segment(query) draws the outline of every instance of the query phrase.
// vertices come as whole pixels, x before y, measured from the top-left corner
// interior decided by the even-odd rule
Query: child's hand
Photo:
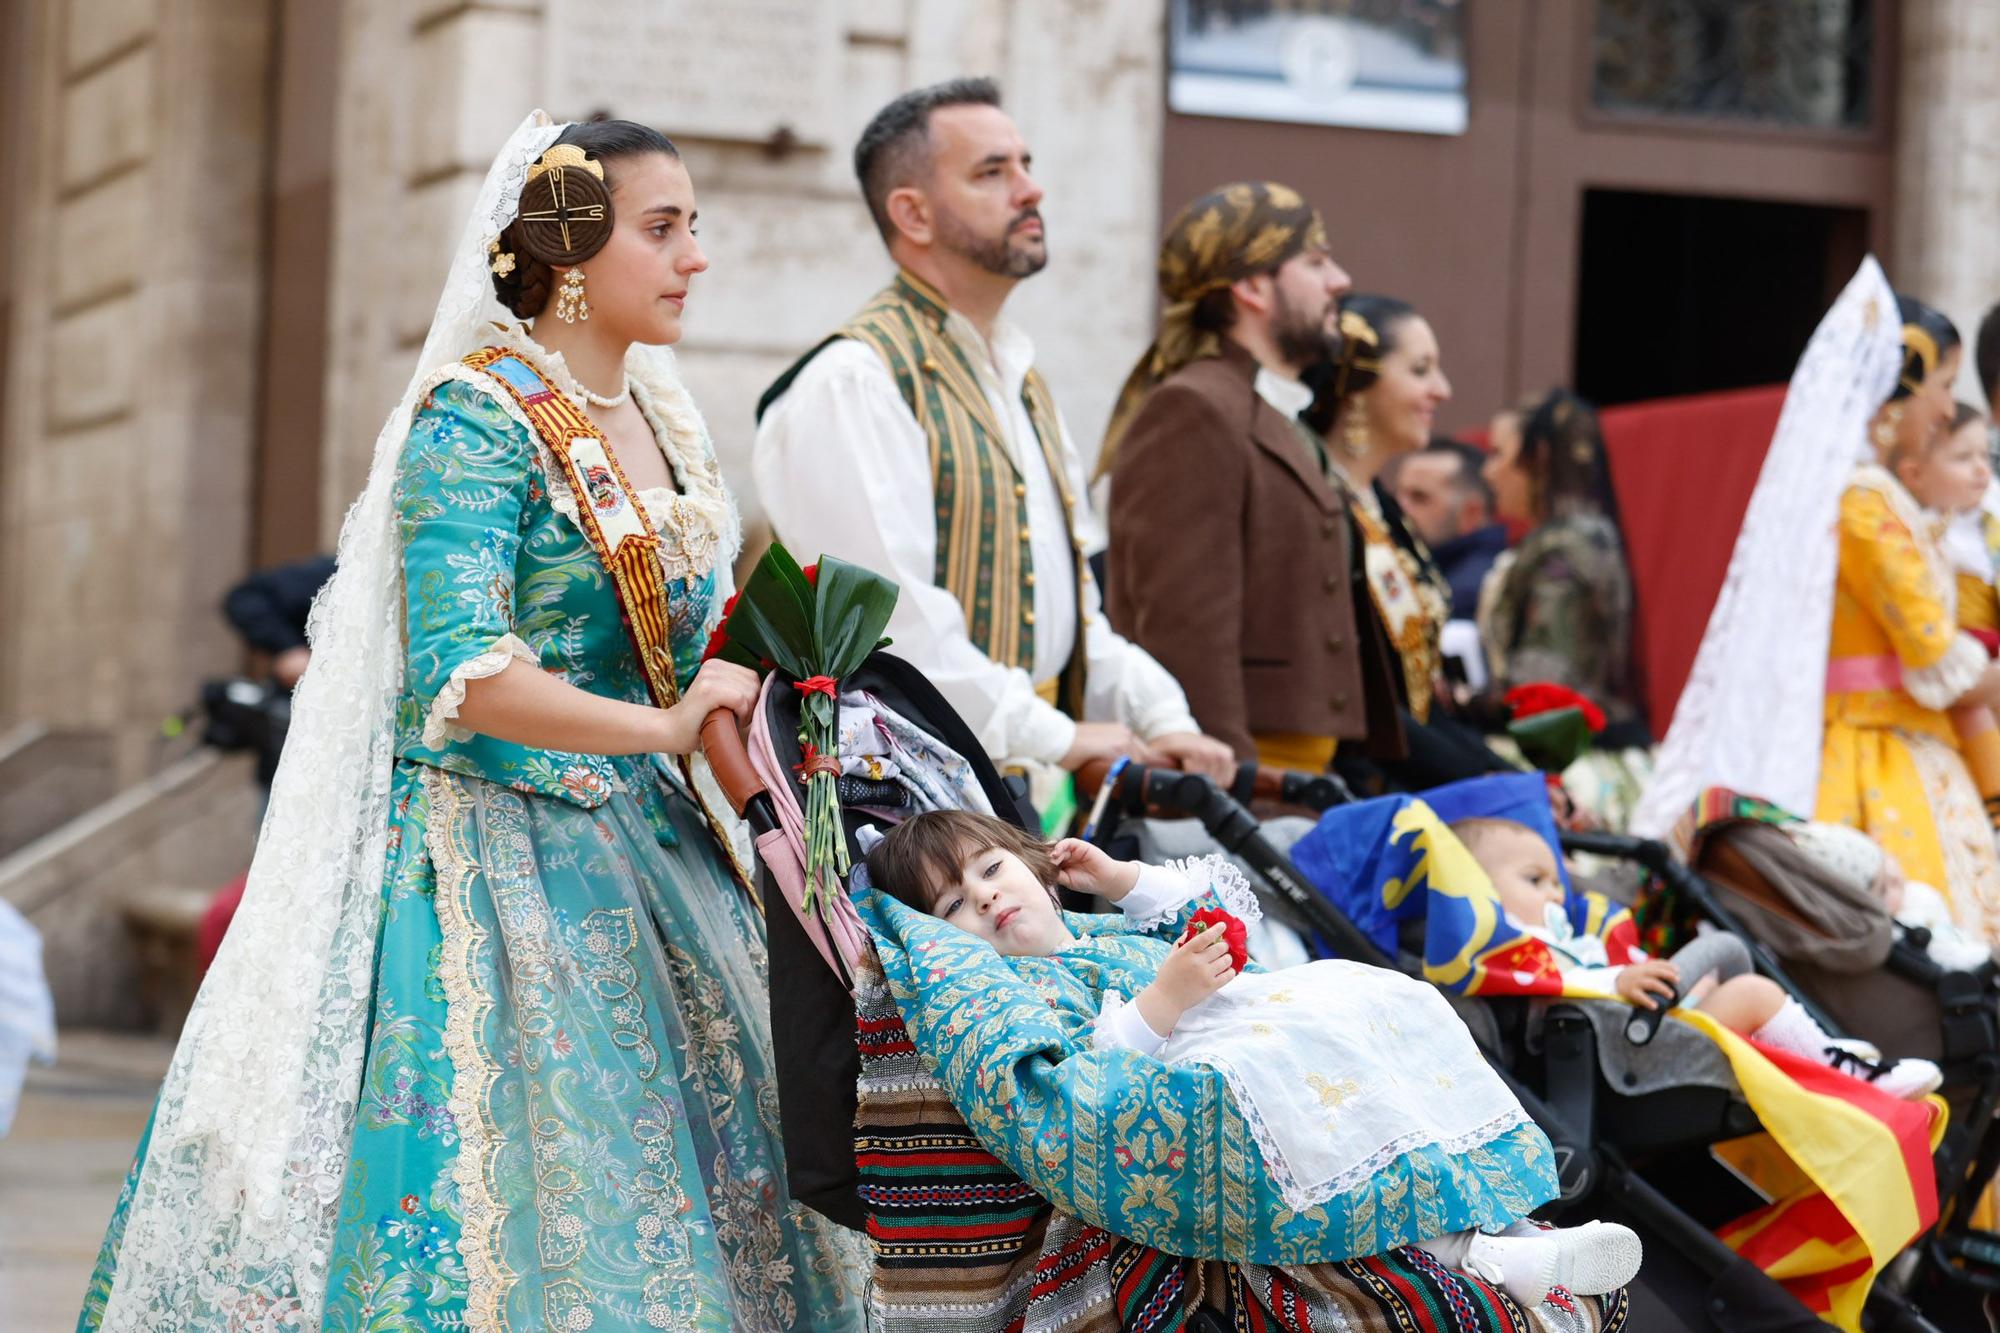
[[[1134,998],[1142,1016],[1155,1033],[1169,1033],[1187,1010],[1214,994],[1236,976],[1224,928],[1212,925],[1176,943],[1153,981]]]
[[[1058,881],[1065,886],[1081,892],[1102,896],[1114,902],[1124,897],[1137,881],[1139,868],[1136,863],[1116,861],[1095,845],[1074,838],[1058,841],[1051,850],[1050,858],[1056,869]]]
[[[1680,980],[1678,970],[1671,962],[1659,959],[1648,959],[1624,966],[1614,981],[1614,989],[1619,996],[1640,1007],[1650,1010],[1660,1008],[1660,1002],[1671,999],[1675,994]]]

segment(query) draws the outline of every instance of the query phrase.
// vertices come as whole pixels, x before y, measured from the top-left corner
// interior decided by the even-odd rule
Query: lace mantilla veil
[[[458,245],[414,376],[377,438],[366,488],[345,518],[335,576],[313,606],[308,632],[314,659],[296,694],[292,723],[240,909],[190,1014],[160,1095],[142,1171],[132,1198],[104,1330],[317,1329],[363,1071],[387,840],[395,705],[403,682],[402,593],[392,494],[398,459],[427,376],[483,346],[491,322],[509,319],[492,294],[486,246],[512,218],[529,168],[564,128],[537,111],[514,131],[490,169]],[[649,348],[661,374],[672,377],[670,352]]]
[[[1743,520],[1724,582],[1631,830],[1646,837],[1665,834],[1704,789],[1720,785],[1806,815],[1816,806],[1823,728],[1824,687],[1837,568],[1839,502],[1856,466],[1874,458],[1867,436],[1869,421],[1894,388],[1901,359],[1900,326],[1894,294],[1876,259],[1868,257],[1816,329],[1791,379],[1779,421]]]

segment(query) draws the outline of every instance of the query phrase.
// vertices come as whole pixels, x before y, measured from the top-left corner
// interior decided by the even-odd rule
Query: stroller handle
[[[1238,766],[1235,778],[1225,790],[1231,798],[1245,805],[1262,800],[1304,807],[1318,812],[1356,799],[1343,781],[1332,773],[1319,774],[1264,767],[1252,761]],[[1076,771],[1078,790],[1087,796],[1101,787],[1112,766],[1112,761],[1097,759]],[[1148,772],[1167,774],[1174,770],[1155,769]]]
[[[700,746],[724,794],[737,814],[744,817],[751,803],[766,795],[765,785],[752,766],[734,715],[728,708],[717,708],[705,717],[699,730]]]

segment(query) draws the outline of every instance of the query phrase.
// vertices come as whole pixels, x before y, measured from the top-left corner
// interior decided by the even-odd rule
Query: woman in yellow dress
[[[1943,522],[1920,507],[1892,470],[1898,454],[1927,448],[1952,419],[1950,388],[1963,354],[1958,333],[1946,317],[1912,298],[1897,297],[1904,356],[1896,387],[1870,423],[1870,439],[1877,459],[1857,468],[1840,500],[1838,575],[1833,596],[1816,816],[1863,829],[1895,856],[1908,877],[1943,889],[1961,926],[2000,944],[2000,865],[1994,834],[1963,756],[1948,710],[2000,701],[2000,677],[1978,640],[1958,626],[1954,574],[1942,544]]]

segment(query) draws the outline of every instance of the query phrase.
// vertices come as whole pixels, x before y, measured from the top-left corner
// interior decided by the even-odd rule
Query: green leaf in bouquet
[[[823,694],[814,693],[806,696],[805,703],[805,710],[809,718],[821,728],[829,731],[835,726],[836,701]]]
[[[774,543],[757,565],[746,582],[730,620],[730,636],[754,654],[772,661],[789,675],[802,679],[813,672],[812,588],[795,561],[781,544]]]
[[[1560,773],[1588,750],[1591,738],[1587,721],[1581,709],[1570,707],[1545,712],[1510,722],[1508,728],[1526,758],[1538,768],[1547,772]]]
[[[725,639],[723,645],[714,653],[715,658],[756,671],[761,670],[762,664],[758,656],[735,638],[733,625],[731,632]]]
[[[899,597],[898,585],[873,571],[824,555],[819,562],[814,628],[821,659],[817,664],[820,672],[840,679],[854,671],[877,645]]]

